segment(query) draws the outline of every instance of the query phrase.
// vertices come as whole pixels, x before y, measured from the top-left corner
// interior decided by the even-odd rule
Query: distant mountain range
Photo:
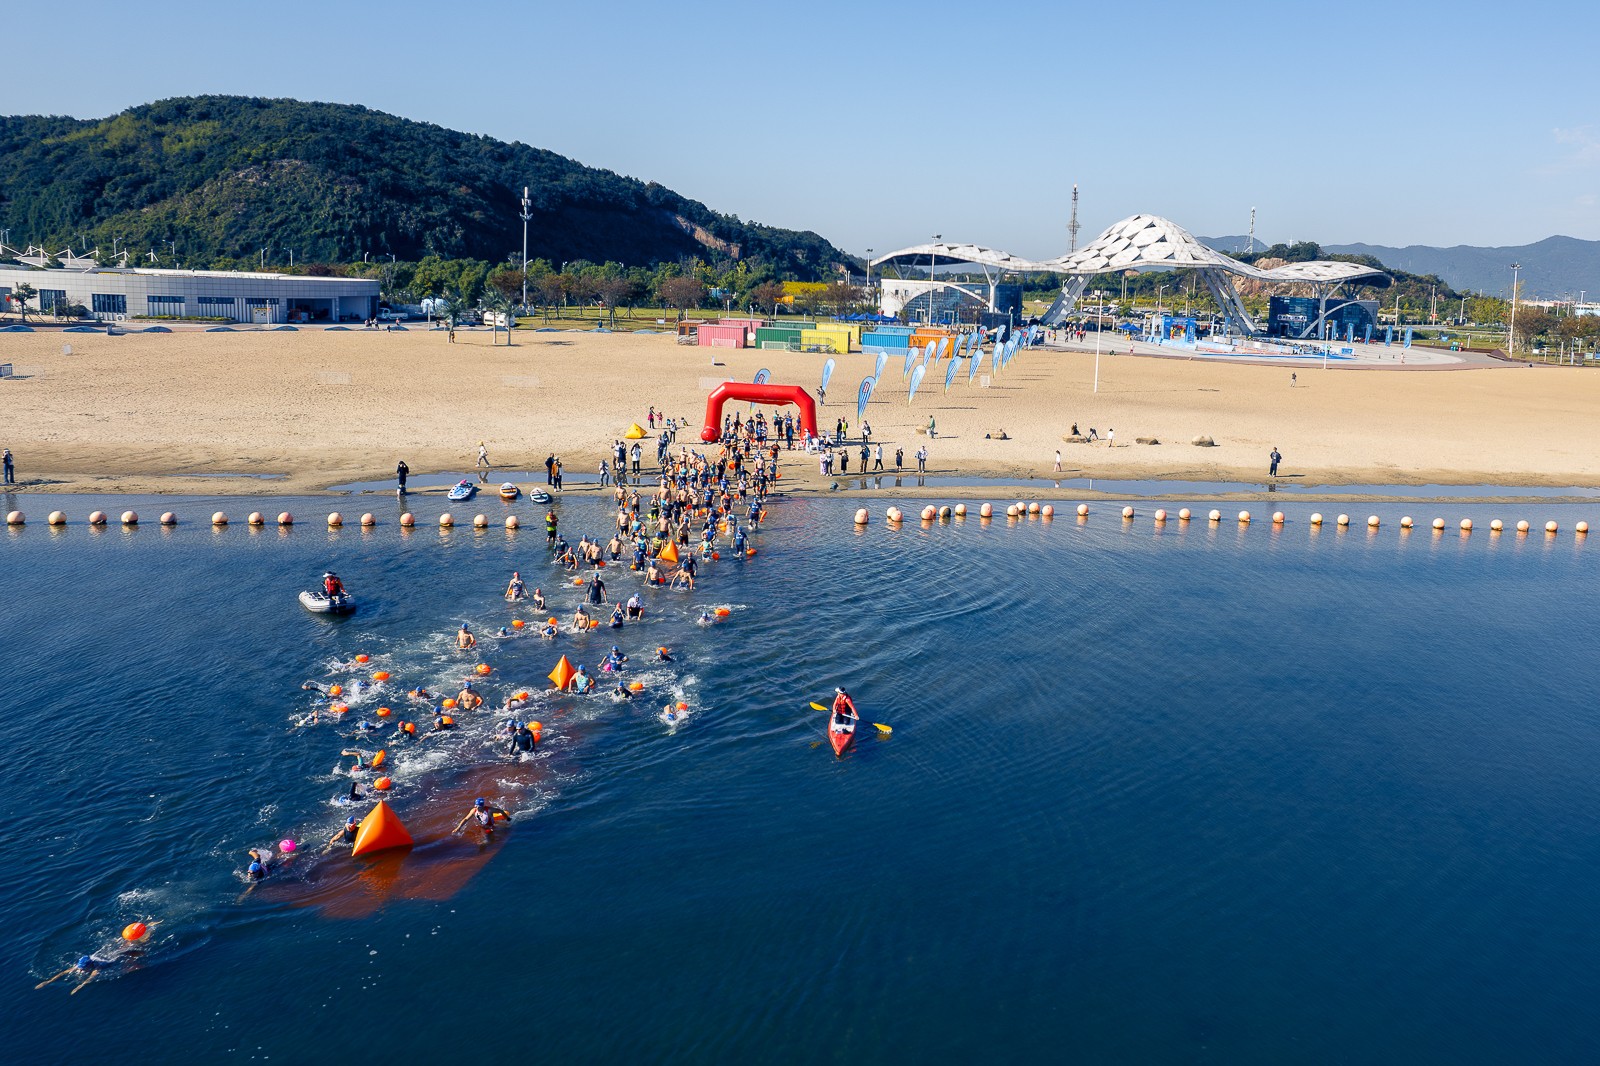
[[[1323,245],[1323,252],[1374,256],[1388,267],[1418,275],[1437,275],[1458,290],[1475,291],[1496,297],[1509,295],[1512,263],[1520,263],[1523,296],[1542,299],[1574,298],[1586,292],[1585,300],[1600,301],[1600,242],[1555,235],[1529,245],[1509,247],[1454,246],[1445,248],[1417,245],[1402,248],[1365,244]],[[1246,250],[1250,243],[1248,236],[1198,237],[1206,246],[1231,254]],[[1258,251],[1272,244],[1258,237],[1253,244]]]
[[[555,263],[581,259],[647,266],[688,257],[741,259],[797,280],[826,279],[851,258],[817,234],[766,226],[721,213],[662,186],[583,165],[549,151],[411,121],[358,106],[223,96],[165,99],[97,121],[51,116],[0,116],[0,229],[10,230],[10,244],[112,248],[114,239],[141,255],[167,245],[189,265],[253,263],[263,248],[274,258],[293,248],[301,262],[347,262],[364,258],[474,257],[496,263],[520,252],[523,226],[519,213],[525,186],[529,196],[528,255]]]

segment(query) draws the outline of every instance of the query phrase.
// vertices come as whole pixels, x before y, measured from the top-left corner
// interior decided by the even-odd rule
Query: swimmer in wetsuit
[[[502,808],[487,802],[483,797],[475,799],[473,807],[458,823],[451,833],[459,832],[469,821],[476,820],[486,838],[492,837],[494,830],[494,817],[498,814],[508,822],[512,816]]]
[[[359,829],[359,821],[355,816],[349,816],[344,825],[333,835],[323,853],[338,845],[348,844],[353,846]]]
[[[514,761],[520,754],[531,754],[536,752],[537,746],[537,735],[523,722],[517,721],[510,738],[508,753]]]
[[[664,647],[659,647],[657,653],[657,661],[662,662],[673,662],[674,660],[668,648]]]

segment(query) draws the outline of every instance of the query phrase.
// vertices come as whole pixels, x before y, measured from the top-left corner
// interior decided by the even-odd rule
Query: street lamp
[[[522,258],[522,304],[525,310],[527,303],[527,280],[526,276],[527,260],[527,231],[528,223],[531,217],[529,193],[529,188],[525,187],[521,202],[521,209],[520,217],[523,223]]]
[[[1101,337],[1103,319],[1104,291],[1098,290],[1092,294],[1097,298],[1097,322],[1095,352],[1095,363],[1093,392],[1097,394],[1098,388]]]
[[[928,291],[927,320],[929,327],[933,324],[932,319],[934,303],[934,295],[936,286],[935,263],[936,254],[933,247],[930,247],[930,287]],[[942,239],[942,234],[934,233],[931,240],[936,243]]]
[[[1517,305],[1518,275],[1520,268],[1520,263],[1513,263],[1513,283],[1511,293],[1511,310],[1508,328],[1508,353],[1514,355],[1514,329]]]
[[[867,256],[865,268],[866,274],[865,288],[867,289],[870,299],[870,271],[874,249],[870,248],[866,249]]]

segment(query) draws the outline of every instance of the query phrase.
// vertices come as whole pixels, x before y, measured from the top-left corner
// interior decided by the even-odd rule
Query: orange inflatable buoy
[[[506,815],[502,812],[493,812],[492,818],[496,821],[506,821]]]
[[[442,701],[442,707],[446,709],[454,709],[457,705],[457,701],[453,698],[447,698]]]
[[[584,585],[584,580],[581,576],[573,579],[574,586],[580,586]]]
[[[731,615],[731,609],[724,607],[720,607],[715,610],[716,617],[727,617]]]
[[[542,723],[538,721],[533,721],[528,723],[529,728],[536,733],[542,731]]]
[[[525,701],[530,698],[530,693],[526,690],[520,690],[515,697],[518,700]]]
[[[755,548],[751,548],[746,550],[747,557],[752,557],[756,556],[757,552]]]
[[[336,684],[329,687],[328,694],[331,696],[337,697],[342,695],[343,689],[341,685]]]
[[[713,551],[712,556],[712,560],[720,560],[720,553],[716,551]]]
[[[668,542],[661,550],[658,557],[663,560],[670,563],[676,563],[680,560],[676,547],[674,543]]]
[[[376,779],[373,783],[373,788],[378,791],[389,791],[392,787],[392,779],[387,776],[383,776]]]
[[[455,725],[453,717],[446,715],[442,717],[442,723],[446,726],[451,726]]]
[[[600,621],[597,619],[591,619],[589,625],[589,629],[597,629],[600,625]]]
[[[142,922],[135,922],[124,927],[121,934],[123,939],[130,942],[138,941],[147,935],[148,931],[148,926]]]
[[[382,706],[377,709],[376,713],[378,717],[389,717],[392,713],[392,709],[386,706]]]
[[[374,681],[382,682],[387,680],[390,678],[390,674],[386,671],[377,671],[372,676]]]
[[[523,628],[525,624],[524,620],[520,619],[514,619],[511,624],[513,628]]]
[[[360,823],[352,852],[353,856],[394,848],[412,846],[414,841],[411,835],[386,801],[380,801]]]
[[[635,692],[643,691],[644,687],[645,687],[643,683],[639,681],[634,681],[629,684],[629,690]]]
[[[476,672],[481,676],[488,676],[492,671],[492,667],[487,664],[479,664],[476,668]]]
[[[386,749],[380,749],[374,757],[371,763],[371,769],[376,769],[382,766],[386,760]]]
[[[688,703],[681,701],[679,701],[676,706],[678,711],[684,711],[688,709]]]
[[[563,655],[548,676],[558,689],[565,689],[576,672],[567,657]]]
[[[370,657],[366,654],[359,654],[355,656],[355,662],[364,664],[368,662]]]
[[[341,703],[333,703],[330,708],[331,711],[336,714],[344,714],[349,710],[348,705]]]

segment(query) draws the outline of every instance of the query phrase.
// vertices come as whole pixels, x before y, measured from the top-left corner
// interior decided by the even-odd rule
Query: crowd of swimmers
[[[778,438],[793,444],[793,418],[773,419],[781,432],[773,433],[763,414],[749,420],[733,417],[713,452],[659,450],[660,471],[654,491],[646,496],[640,485],[615,484],[615,532],[607,541],[585,535],[573,546],[562,537],[554,510],[545,519],[552,566],[592,570],[570,624],[574,634],[599,627],[590,610],[607,614],[613,631],[644,621],[647,612],[640,590],[616,600],[600,572],[609,563],[623,564],[649,588],[692,591],[701,562],[719,557],[724,546],[740,561],[755,553],[748,542],[765,516],[766,500],[778,475]],[[455,715],[481,711],[488,703],[469,677],[451,701],[420,686],[406,693],[420,713],[395,723],[392,744],[420,743],[456,728]],[[496,710],[504,717],[495,734],[512,760],[536,755],[540,730],[520,713],[531,702],[525,692],[507,695]],[[613,643],[593,671],[581,664],[564,687],[569,694],[596,694],[600,673],[619,678],[609,694],[620,702],[635,695],[620,678],[631,659]],[[121,943],[85,956],[38,986],[75,977],[74,993],[95,978],[141,954],[133,944]],[[337,800],[350,803],[378,798],[363,790],[363,779],[383,767],[388,752],[343,746],[334,773],[350,776],[351,786]],[[291,863],[298,849],[287,839],[279,847],[249,848],[241,875],[246,894]],[[478,798],[453,831],[474,822],[486,840],[494,833],[495,823],[512,815],[486,798]],[[300,687],[321,697],[306,721],[316,724],[324,707],[342,721],[344,686],[306,681]],[[541,614],[549,608],[541,588],[530,589],[516,570],[503,592],[507,601],[527,604]],[[362,820],[351,814],[323,845],[322,853],[355,845]],[[476,652],[479,639],[465,621],[454,634],[458,651]],[[356,738],[372,737],[387,724],[360,720],[352,728]],[[668,702],[660,718],[671,726],[682,719],[684,704]],[[367,695],[375,683],[360,678],[350,683],[351,696]],[[556,639],[560,626],[551,618],[537,629],[541,638]],[[653,662],[674,662],[669,648],[658,647]],[[699,622],[714,623],[712,612],[702,609]],[[496,636],[511,636],[503,626]]]

